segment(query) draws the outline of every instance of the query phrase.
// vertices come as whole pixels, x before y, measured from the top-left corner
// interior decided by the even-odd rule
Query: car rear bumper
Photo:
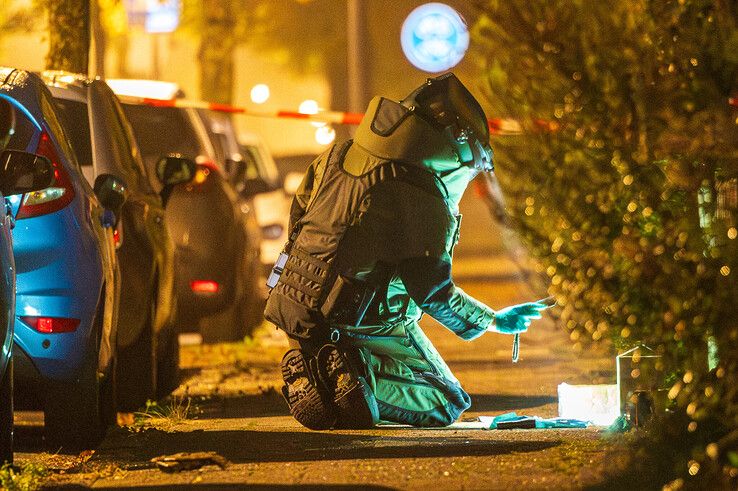
[[[33,329],[20,319],[16,318],[13,350],[14,354],[21,350],[31,361],[38,375],[29,378],[60,381],[71,381],[75,380],[83,368],[90,355],[89,350],[96,348],[92,346],[92,328],[94,314],[90,314],[83,318],[75,331],[70,333],[57,333],[49,334],[41,333]],[[49,309],[42,315],[52,317],[72,317],[68,314],[59,316],[53,309]]]
[[[224,251],[219,252],[217,260],[197,254],[189,249],[178,247],[175,254],[175,291],[177,296],[175,322],[177,326],[194,328],[200,318],[222,311],[231,306],[237,297],[236,293],[241,276],[240,255],[230,255]],[[218,284],[216,292],[194,292],[192,286],[193,281],[212,281]],[[227,264],[224,259],[228,260]]]
[[[45,395],[49,387],[61,383],[75,384],[81,379],[84,359],[75,364],[68,364],[65,359],[32,357],[17,343],[14,343],[12,353],[14,368],[14,393],[16,409],[38,409],[43,408]]]

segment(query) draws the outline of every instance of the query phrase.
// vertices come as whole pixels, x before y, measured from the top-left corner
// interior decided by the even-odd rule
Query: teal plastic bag
[[[494,417],[484,416],[480,416],[480,420],[489,429],[509,429],[518,428],[523,429],[527,428],[531,429],[572,428],[588,428],[589,422],[581,420],[555,417],[546,419],[536,416],[531,416],[519,415],[515,412],[509,412]]]

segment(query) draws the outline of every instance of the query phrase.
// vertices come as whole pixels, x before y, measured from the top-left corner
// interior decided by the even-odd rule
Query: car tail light
[[[198,165],[196,171],[195,175],[191,182],[196,185],[204,183],[207,179],[209,175],[212,171],[208,166]]]
[[[219,292],[219,285],[217,282],[210,280],[194,280],[190,282],[191,290],[195,293],[208,294],[206,293],[213,294]]]
[[[220,172],[218,165],[211,159],[207,157],[201,155],[195,158],[196,163],[199,167],[201,166],[210,170],[214,172]]]
[[[53,179],[50,186],[41,190],[24,194],[16,219],[21,219],[39,216],[59,211],[70,203],[74,197],[74,190],[70,179],[62,164],[51,140],[47,133],[42,132],[37,148],[36,153],[49,159],[53,169]]]
[[[26,324],[38,332],[46,334],[74,332],[80,324],[80,320],[72,318],[44,317],[32,316],[23,316],[19,318]]]

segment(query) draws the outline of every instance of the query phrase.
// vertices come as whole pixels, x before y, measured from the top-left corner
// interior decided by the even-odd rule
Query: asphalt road
[[[543,318],[521,337],[520,363],[511,364],[511,336],[489,334],[471,343],[462,341],[431,320],[424,321],[424,327],[474,401],[472,407],[455,426],[445,429],[422,429],[381,427],[372,430],[311,432],[292,420],[278,392],[280,382],[276,364],[284,351],[284,338],[276,331],[266,330],[259,340],[245,344],[182,347],[182,363],[187,377],[170,401],[160,402],[165,418],[153,414],[123,417],[130,426],[113,429],[97,451],[74,456],[42,453],[33,429],[21,430],[17,462],[40,462],[52,470],[45,483],[52,486],[90,486],[96,488],[183,489],[192,487],[214,489],[240,489],[248,485],[255,488],[276,489],[298,486],[387,488],[486,489],[572,489],[598,482],[606,465],[603,452],[611,445],[601,430],[486,430],[473,421],[480,415],[495,415],[511,411],[544,417],[557,416],[557,385],[562,382],[577,383],[603,382],[612,377],[613,361],[596,352],[572,353],[568,337],[551,318]],[[470,293],[496,308],[537,298],[546,292],[530,292],[516,267],[505,254],[500,235],[479,201],[470,197],[462,203],[464,218],[455,267],[457,283]],[[229,462],[224,468],[209,464],[198,469],[167,473],[160,470],[149,460],[169,453],[214,451]]]

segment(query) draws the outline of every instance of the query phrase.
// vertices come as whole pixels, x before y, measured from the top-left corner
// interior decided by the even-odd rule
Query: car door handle
[[[103,228],[113,228],[116,224],[116,217],[114,213],[110,210],[104,209],[100,216],[100,222]]]

